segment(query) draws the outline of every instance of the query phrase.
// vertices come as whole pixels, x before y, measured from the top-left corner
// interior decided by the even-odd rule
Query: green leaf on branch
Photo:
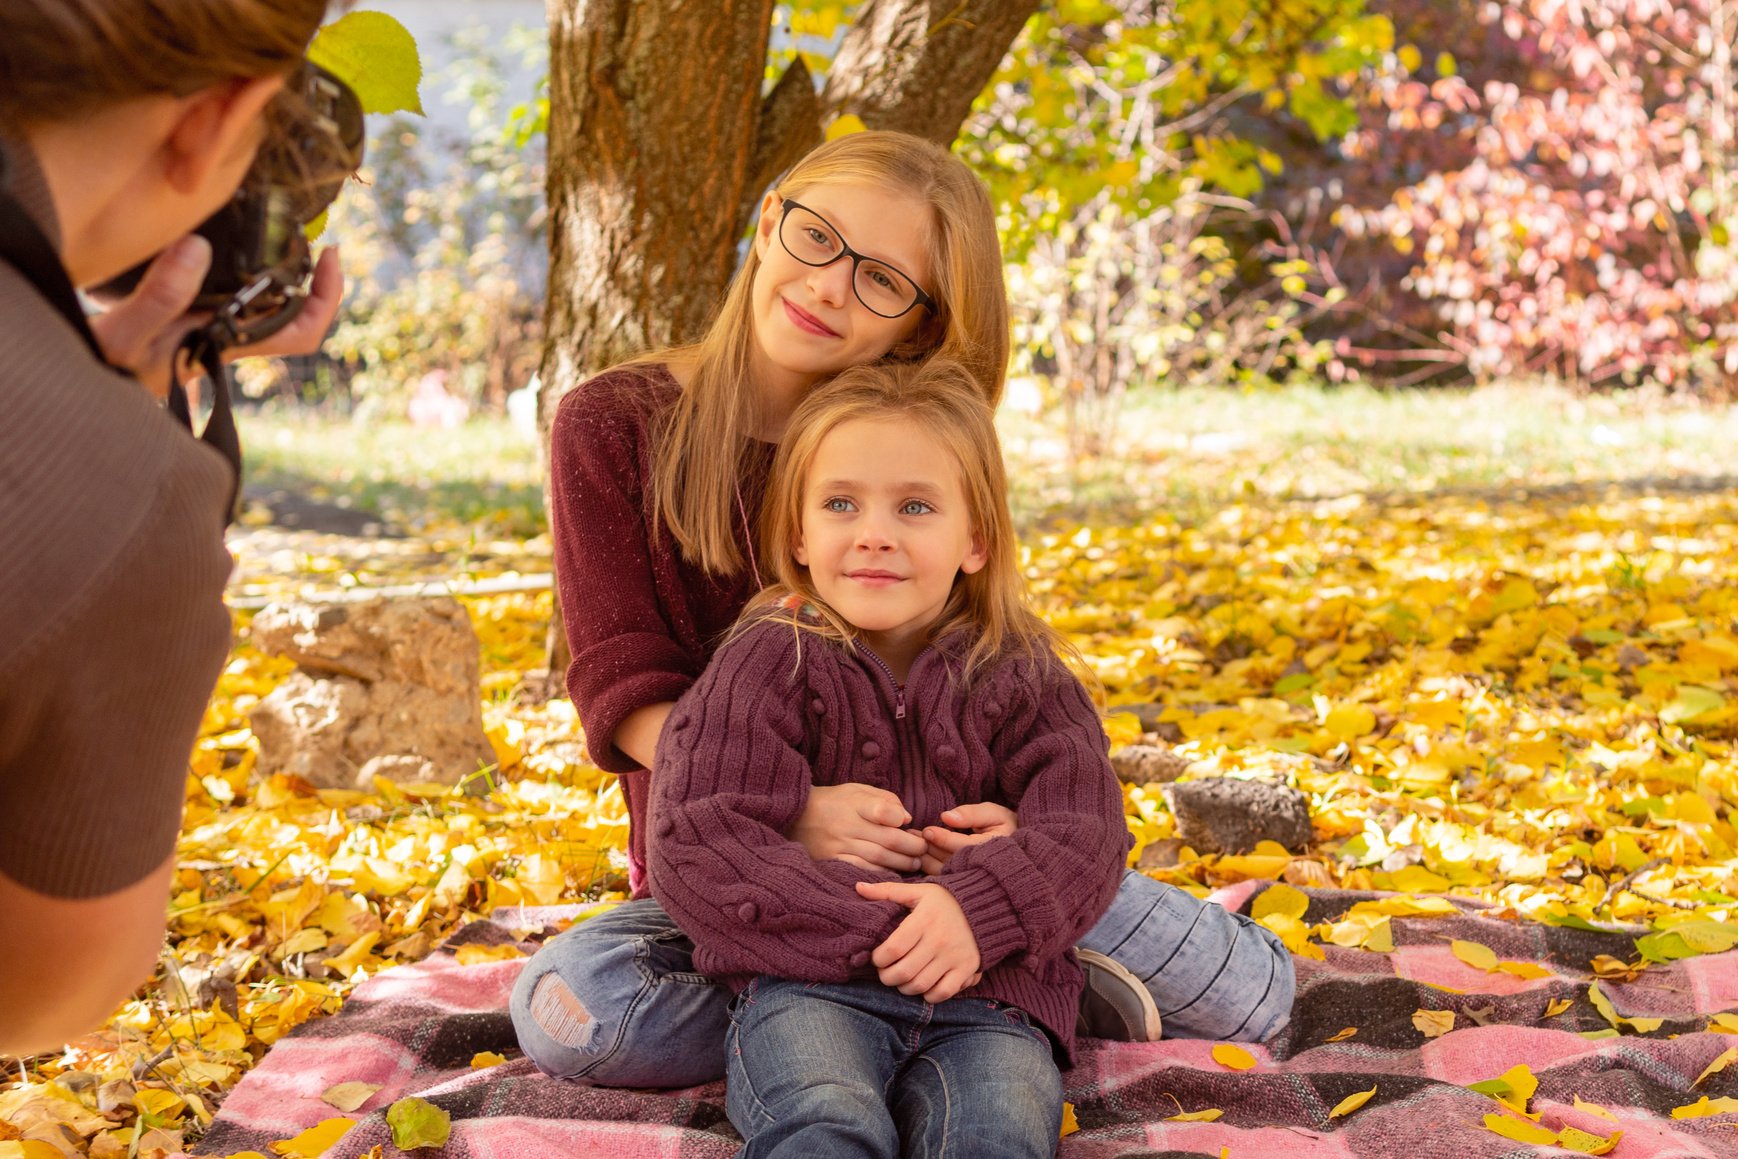
[[[408,30],[392,16],[374,11],[355,11],[322,28],[309,46],[308,59],[338,76],[356,92],[365,113],[385,114],[400,111],[424,113],[419,90],[423,70],[416,42]]]

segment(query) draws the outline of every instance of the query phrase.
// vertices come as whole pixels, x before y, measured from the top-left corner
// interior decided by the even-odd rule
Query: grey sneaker
[[[1085,972],[1086,984],[1082,995],[1076,1030],[1076,1034],[1119,1041],[1142,1042],[1158,1041],[1161,1036],[1161,1018],[1150,992],[1129,970],[1102,953],[1076,948],[1076,954]]]

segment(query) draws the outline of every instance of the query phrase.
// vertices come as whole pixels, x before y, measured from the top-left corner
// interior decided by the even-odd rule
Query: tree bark
[[[843,40],[828,77],[820,102],[829,114],[856,114],[868,128],[900,130],[950,146],[978,94],[985,88],[1040,0],[866,0]]]
[[[823,125],[837,113],[855,113],[871,128],[899,129],[948,144],[1039,0],[868,0],[844,40],[822,95],[800,59],[761,97],[774,0],[548,0],[551,45],[548,138],[550,261],[538,418],[546,455],[549,427],[562,396],[585,378],[643,351],[699,338],[736,267],[738,246],[760,197],[776,177],[822,139]],[[550,695],[560,694],[569,661],[558,595],[549,635]]]

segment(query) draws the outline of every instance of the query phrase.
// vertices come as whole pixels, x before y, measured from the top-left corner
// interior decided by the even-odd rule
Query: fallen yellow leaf
[[[1731,1065],[1738,1061],[1738,1046],[1734,1046],[1729,1050],[1721,1051],[1715,1060],[1702,1069],[1702,1074],[1698,1074],[1695,1082],[1690,1086],[1702,1086],[1702,1081],[1712,1074],[1717,1074]]]
[[[1584,1101],[1576,1094],[1573,1101],[1573,1105],[1576,1110],[1602,1117],[1612,1122],[1618,1122],[1617,1117],[1605,1107]]]
[[[1346,1027],[1341,1030],[1325,1041],[1331,1043],[1344,1041],[1351,1038],[1358,1033],[1358,1027]]]
[[[493,946],[486,946],[475,944],[467,944],[457,948],[454,956],[460,966],[467,966],[518,959],[526,956],[519,948],[511,944],[504,944]]]
[[[1365,1105],[1377,1092],[1377,1087],[1373,1086],[1368,1090],[1352,1094],[1339,1101],[1329,1113],[1329,1119],[1337,1118],[1348,1115]]]
[[[286,1159],[316,1159],[335,1144],[354,1126],[357,1120],[346,1117],[327,1119],[289,1139],[270,1143],[272,1150]]]
[[[502,1064],[507,1061],[504,1055],[494,1052],[486,1051],[475,1054],[472,1059],[470,1065],[472,1069],[482,1069]]]
[[[1451,1031],[1454,1027],[1456,1016],[1454,1011],[1421,1009],[1414,1012],[1411,1022],[1427,1039],[1433,1039]]]
[[[1219,1109],[1205,1109],[1200,1111],[1188,1112],[1182,1112],[1176,1115],[1168,1117],[1163,1121],[1186,1122],[1211,1122],[1217,1120],[1223,1115],[1223,1111]]]
[[[1573,1004],[1573,1000],[1568,998],[1556,998],[1549,1002],[1543,1013],[1544,1018],[1554,1017],[1568,1010]]]
[[[1250,916],[1258,922],[1270,914],[1278,914],[1300,922],[1309,906],[1309,896],[1294,887],[1281,883],[1275,883],[1257,896],[1251,906]]]
[[[1072,1103],[1064,1101],[1059,1138],[1065,1138],[1079,1130],[1075,1107]]]
[[[1738,1035],[1738,1015],[1722,1013],[1713,1016],[1707,1029],[1712,1032]]]
[[[345,1113],[353,1112],[359,1109],[376,1093],[382,1089],[382,1085],[360,1082],[346,1082],[329,1087],[321,1096],[322,1101]]]
[[[1213,1059],[1221,1065],[1231,1070],[1244,1071],[1256,1067],[1257,1059],[1246,1050],[1233,1044],[1222,1043],[1214,1046],[1211,1052]]]
[[[156,1088],[146,1088],[135,1091],[134,1102],[142,1112],[161,1118],[178,1116],[188,1106],[184,1099],[172,1091]]]
[[[1553,976],[1553,972],[1548,968],[1534,962],[1502,961],[1495,966],[1496,971],[1508,973],[1515,976],[1527,979],[1538,979],[1549,978]]]
[[[1553,1145],[1558,1139],[1558,1133],[1530,1122],[1495,1113],[1489,1113],[1484,1116],[1483,1124],[1486,1129],[1504,1137],[1518,1142],[1541,1145]]]
[[[1480,943],[1456,939],[1451,941],[1451,949],[1455,957],[1469,965],[1488,972],[1495,968],[1498,960],[1494,952],[1488,947]]]
[[[65,1159],[64,1152],[48,1143],[38,1140],[23,1140],[0,1142],[0,1159]]]
[[[1596,1156],[1609,1154],[1623,1136],[1623,1132],[1619,1131],[1606,1138],[1572,1127],[1565,1127],[1558,1135],[1556,1145],[1572,1152]]]
[[[1738,1110],[1738,1098],[1724,1097],[1712,1099],[1705,1095],[1695,1103],[1674,1108],[1671,1113],[1673,1119],[1686,1119],[1706,1117]]]

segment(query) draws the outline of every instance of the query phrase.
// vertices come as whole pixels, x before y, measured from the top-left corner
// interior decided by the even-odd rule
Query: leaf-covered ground
[[[1225,469],[1220,501],[1154,506],[1123,498],[1117,520],[1077,524],[1053,506],[1026,509],[1026,566],[1043,612],[1081,644],[1105,684],[1113,745],[1162,744],[1189,763],[1189,771],[1279,778],[1309,794],[1316,841],[1303,855],[1200,856],[1178,845],[1158,786],[1127,786],[1129,821],[1155,875],[1195,891],[1257,876],[1302,885],[1456,893],[1495,901],[1518,920],[1652,931],[1637,959],[1596,964],[1613,976],[1738,942],[1738,756],[1738,491],[1721,486],[1722,460],[1666,439],[1661,454],[1675,479],[1602,486],[1580,468],[1537,471],[1531,492],[1480,489],[1300,500],[1245,485],[1249,457]],[[286,664],[253,652],[243,626],[194,753],[163,972],[101,1031],[56,1054],[22,1062],[0,1094],[0,1156],[153,1155],[196,1137],[230,1087],[293,1025],[337,1010],[356,981],[421,956],[455,927],[499,906],[621,896],[625,811],[612,779],[590,766],[570,703],[521,696],[521,676],[542,667],[548,592],[526,591],[466,599],[483,648],[485,720],[500,763],[485,797],[381,782],[373,793],[325,791],[257,771],[247,708],[286,674]],[[548,569],[547,543],[496,537],[504,525],[423,518],[420,538],[370,542],[255,526],[239,534],[237,592],[252,595]],[[1266,915],[1299,954],[1318,954],[1322,941],[1383,951],[1381,918],[1306,926],[1285,906]],[[1173,447],[1177,475],[1210,475],[1213,464]],[[1658,449],[1618,416],[1615,436]],[[1348,440],[1324,435],[1319,455],[1343,455]],[[1173,464],[1151,454],[1134,470],[1165,474]],[[1022,460],[1028,478],[1055,478],[1049,467]],[[1121,707],[1141,704],[1152,733]]]

